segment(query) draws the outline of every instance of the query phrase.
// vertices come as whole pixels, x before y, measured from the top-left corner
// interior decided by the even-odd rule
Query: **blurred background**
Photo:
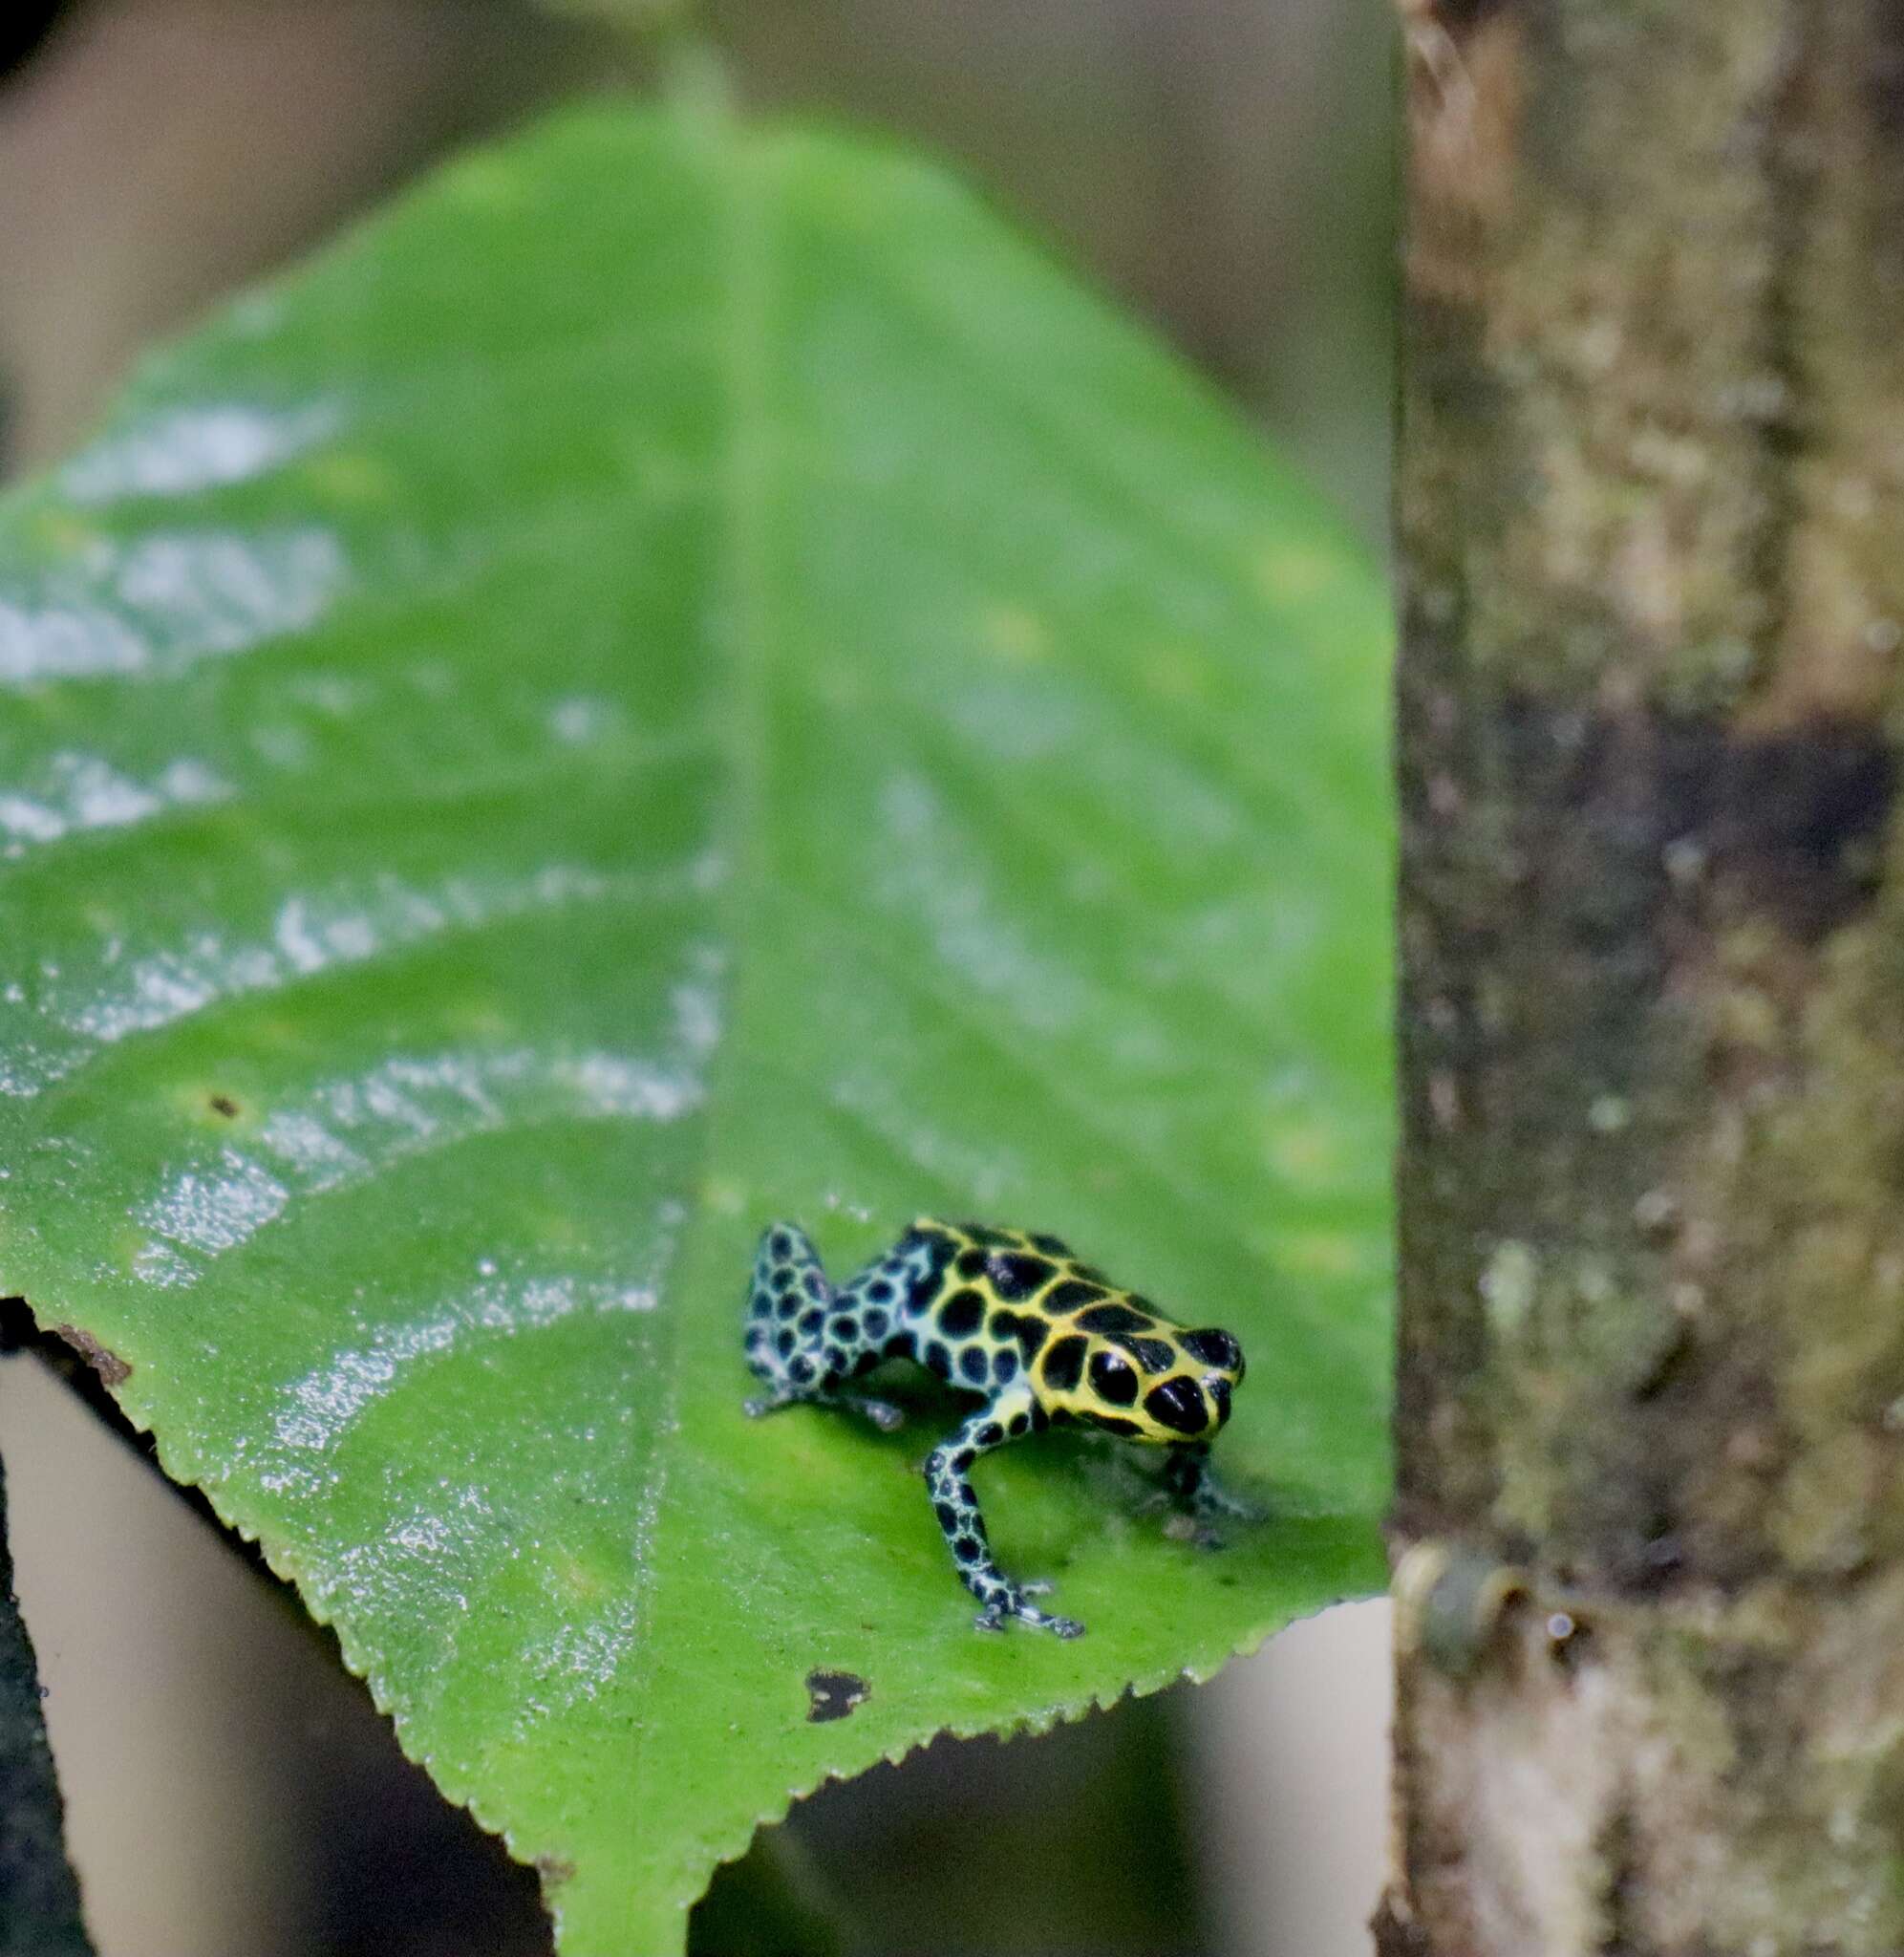
[[[1395,47],[1392,0],[705,0],[697,18],[728,53],[742,96],[886,126],[952,158],[1027,230],[1150,321],[1261,422],[1378,548],[1384,540],[1389,430]],[[31,1350],[0,1360],[0,1428],[23,1606],[37,1645],[87,1912],[102,1957],[524,1957],[549,1947],[532,1880],[406,1763],[330,1640]],[[639,17],[650,0],[72,0],[0,12],[0,478],[45,463],[78,441],[139,348],[330,231],[448,150],[569,93],[643,84],[640,48],[601,17]],[[1298,1625],[1202,1690],[1177,1689],[1034,1740],[948,1743],[815,1797],[720,1878],[696,1918],[695,1949],[717,1957],[805,1950],[817,1902],[847,1925],[845,1950],[947,1956],[1362,1957],[1381,1867],[1387,1710],[1386,1606],[1364,1603]],[[939,1850],[954,1821],[968,1848],[955,1869]]]

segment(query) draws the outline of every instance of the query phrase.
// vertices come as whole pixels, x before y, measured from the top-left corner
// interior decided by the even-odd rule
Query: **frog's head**
[[[1246,1365],[1240,1344],[1230,1332],[1218,1327],[1201,1327],[1182,1334],[1179,1342],[1187,1360],[1197,1368],[1197,1383],[1213,1414],[1210,1432],[1220,1430],[1230,1417],[1231,1393],[1245,1378]]]
[[[1244,1361],[1238,1342],[1228,1332],[1211,1326],[1184,1332],[1151,1320],[1142,1332],[1123,1328],[1060,1342],[1046,1361],[1046,1386],[1054,1383],[1054,1366],[1064,1390],[1055,1401],[1069,1415],[1124,1438],[1165,1445],[1211,1440],[1230,1415],[1232,1389],[1243,1380]],[[1088,1326],[1093,1314],[1085,1313],[1079,1323]]]

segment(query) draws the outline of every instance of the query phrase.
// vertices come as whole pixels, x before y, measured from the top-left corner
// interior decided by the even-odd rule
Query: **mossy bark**
[[[1407,1591],[1400,1616],[1396,1872],[1377,1927],[1384,1950],[1444,1957],[1875,1953],[1904,1950],[1904,848],[1896,799],[1904,729],[1904,5],[1898,0],[1403,0],[1412,135],[1399,515],[1405,616],[1401,679],[1402,1150],[1397,1534]]]

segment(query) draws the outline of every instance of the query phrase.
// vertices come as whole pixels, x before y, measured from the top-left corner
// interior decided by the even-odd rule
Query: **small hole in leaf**
[[[870,1687],[866,1680],[850,1672],[816,1668],[807,1674],[804,1683],[810,1698],[808,1720],[814,1723],[823,1723],[846,1717],[870,1695]]]

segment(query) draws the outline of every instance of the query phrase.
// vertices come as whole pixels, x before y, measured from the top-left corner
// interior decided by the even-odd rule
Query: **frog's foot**
[[[1265,1510],[1232,1495],[1206,1473],[1192,1498],[1191,1512],[1198,1519],[1206,1521],[1221,1518],[1246,1523],[1255,1523],[1265,1519]]]
[[[1066,1640],[1082,1635],[1085,1627],[1080,1621],[1041,1611],[1031,1601],[1033,1596],[1048,1594],[1053,1586],[1045,1581],[1018,1583],[1007,1580],[985,1599],[985,1607],[974,1620],[975,1628],[988,1631],[1001,1631],[1008,1621],[1015,1620],[1036,1627],[1048,1629]]]
[[[1227,1547],[1227,1539],[1194,1514],[1178,1512],[1164,1526],[1164,1534],[1173,1540],[1188,1542],[1200,1550],[1218,1551]]]
[[[1177,1511],[1178,1520],[1197,1525],[1191,1538],[1205,1547],[1221,1547],[1221,1541],[1208,1526],[1221,1520],[1254,1522],[1263,1519],[1262,1511],[1230,1494],[1218,1484],[1209,1470],[1207,1448],[1187,1447],[1174,1450],[1166,1463],[1161,1497]],[[1188,1532],[1175,1523],[1167,1525],[1170,1535],[1181,1538]]]

